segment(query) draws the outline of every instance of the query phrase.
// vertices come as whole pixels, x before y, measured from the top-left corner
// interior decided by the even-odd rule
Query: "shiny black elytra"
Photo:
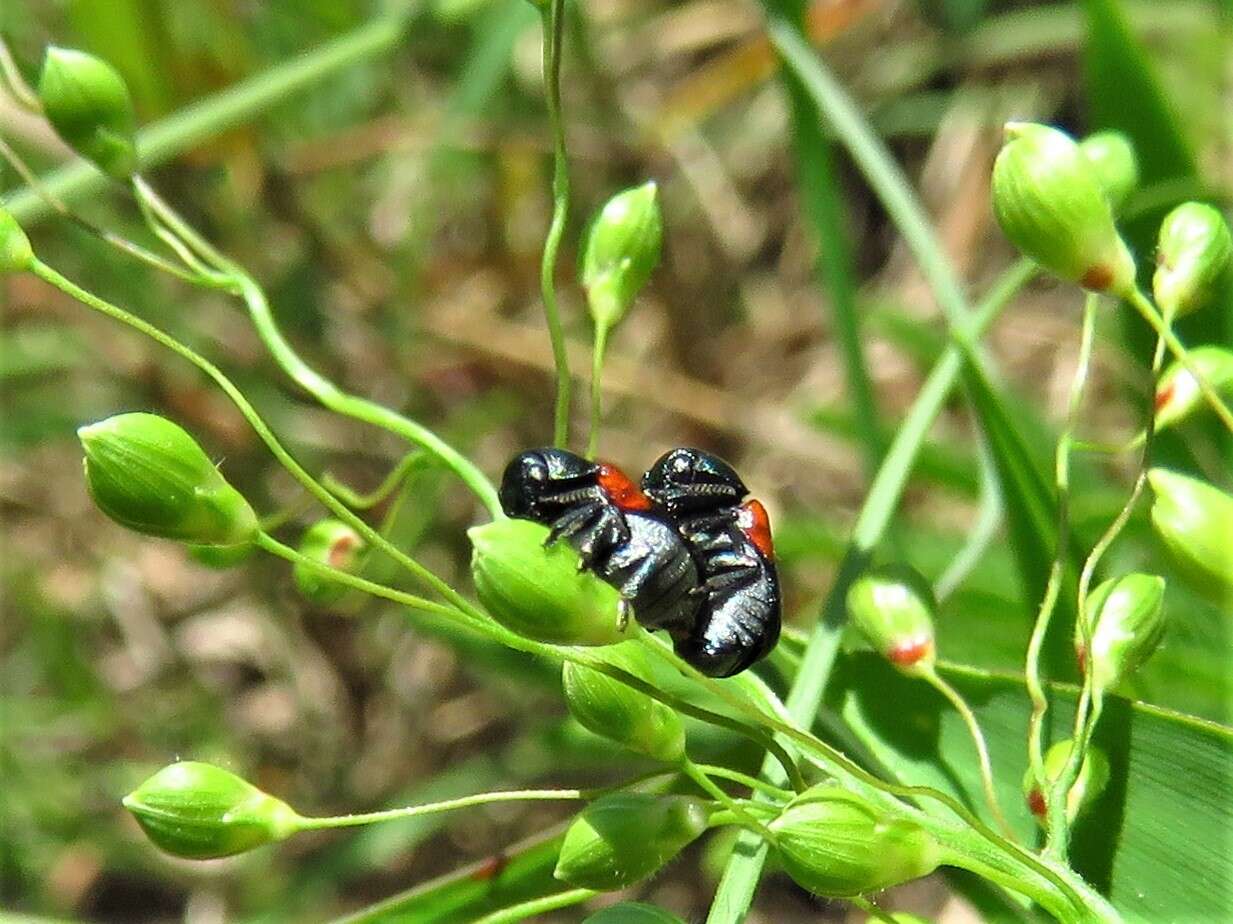
[[[504,473],[498,497],[507,516],[535,521],[551,528],[547,544],[564,539],[579,553],[581,564],[619,591],[623,603],[647,629],[665,628],[675,637],[685,637],[694,627],[702,599],[698,567],[674,524],[664,516],[622,471],[605,463],[595,463],[560,448],[543,448],[524,451],[511,460]]]
[[[749,491],[732,467],[714,455],[692,448],[677,448],[663,455],[642,478],[642,491],[667,512],[699,565],[705,597],[693,632],[674,638],[677,654],[709,676],[724,677],[741,672],[770,652],[778,641],[781,628],[780,592],[768,517],[760,501],[742,501]]]

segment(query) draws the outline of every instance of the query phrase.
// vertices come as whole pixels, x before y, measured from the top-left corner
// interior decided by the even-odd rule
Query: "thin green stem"
[[[209,376],[236,406],[276,459],[311,495],[343,522],[352,527],[373,546],[380,549],[464,614],[470,621],[484,623],[487,619],[439,577],[394,546],[357,516],[315,479],[290,455],[244,395],[218,367],[179,341],[145,321],[80,287],[35,257],[30,269],[32,273],[81,303],[138,331],[184,358]]]
[[[775,799],[786,801],[791,799],[795,794],[791,791],[783,788],[772,786],[764,781],[746,774],[725,767],[708,764],[695,764],[696,767],[709,776],[724,779],[744,785],[754,791],[760,792]]]
[[[324,473],[321,479],[323,485],[352,509],[361,510],[368,510],[380,504],[390,496],[413,470],[423,463],[426,455],[421,451],[413,451],[406,454],[379,485],[370,492],[362,493],[347,485],[328,472]]]
[[[681,772],[700,788],[740,819],[747,826],[757,831],[774,845],[775,839],[773,833],[759,820],[755,818],[722,789],[710,779],[708,775],[686,757],[680,764]]]
[[[579,904],[598,894],[595,890],[581,888],[558,893],[525,902],[487,915],[477,920],[474,924],[510,924],[563,908]]]
[[[1070,388],[1064,425],[1056,445],[1055,456],[1055,479],[1057,499],[1057,533],[1056,546],[1045,590],[1030,637],[1025,663],[1025,680],[1032,708],[1028,725],[1028,744],[1029,768],[1036,783],[1044,791],[1046,784],[1043,761],[1043,722],[1049,705],[1040,670],[1040,655],[1064,580],[1069,536],[1069,492],[1071,451],[1089,371],[1100,296],[1089,294],[1085,301],[1080,343],[1075,371]]]
[[[441,813],[475,806],[518,801],[576,801],[588,798],[582,790],[574,789],[558,790],[518,790],[481,793],[438,802],[378,811],[340,816],[318,817],[301,817],[297,823],[297,829],[303,831],[352,827]]]
[[[1075,710],[1072,748],[1060,774],[1048,787],[1046,798],[1047,826],[1045,855],[1067,863],[1070,833],[1070,821],[1066,811],[1069,793],[1078,777],[1099,713],[1102,696],[1093,688],[1094,671],[1086,669]],[[1077,593],[1077,624],[1084,651],[1091,652],[1094,627],[1087,608],[1090,588],[1100,561],[1127,525],[1144,490],[1156,434],[1154,400],[1149,400],[1146,415],[1142,453],[1132,489],[1122,508],[1089,553],[1081,570]],[[1151,367],[1151,396],[1155,396],[1165,353],[1166,337],[1160,334],[1157,339]],[[1093,717],[1089,719],[1088,708],[1094,702]]]
[[[1194,379],[1203,397],[1228,430],[1233,434],[1233,413],[1217,391],[1195,366],[1187,349],[1147,296],[1136,288],[1124,296],[1151,327],[1159,338],[1163,339],[1169,350]]]
[[[594,460],[597,454],[602,423],[602,373],[604,362],[604,357],[609,329],[605,324],[598,324],[595,329],[592,357],[592,366],[590,388],[590,415],[587,451],[587,458]]]
[[[888,924],[896,924],[895,918],[872,902],[862,896],[856,896],[848,899],[855,907],[863,911],[868,915],[870,920],[876,920]]]
[[[142,169],[156,166],[235,125],[240,124],[343,69],[390,50],[399,43],[419,3],[406,3],[386,14],[361,25],[354,30],[205,99],[139,131],[136,143]],[[54,197],[66,201],[81,199],[108,186],[109,178],[89,163],[79,160],[51,172],[42,183]],[[3,203],[18,222],[27,227],[50,212],[48,203],[33,190],[21,190]]]
[[[973,712],[961,695],[952,685],[939,675],[933,667],[930,666],[920,672],[920,676],[931,685],[948,700],[959,714],[967,727],[977,751],[983,791],[987,804],[994,819],[1008,839],[1016,841],[1017,837],[1003,813],[997,798],[991,762],[986,741],[982,730]]]
[[[42,108],[39,96],[26,82],[19,69],[8,45],[4,38],[0,35],[0,78],[15,100],[24,108],[33,113],[41,112]]]
[[[540,4],[543,38],[543,77],[547,109],[553,137],[554,161],[552,188],[554,205],[551,223],[545,239],[541,267],[542,298],[552,349],[557,378],[554,420],[554,445],[564,447],[568,444],[572,385],[565,342],[556,295],[555,277],[558,254],[568,218],[570,190],[565,132],[562,113],[560,84],[565,8],[564,0],[546,0]]]
[[[936,600],[940,603],[949,597],[984,559],[985,554],[998,535],[1004,512],[997,472],[987,440],[978,437],[978,460],[980,476],[979,505],[976,521],[970,528],[963,546],[935,582],[933,590]]]
[[[275,320],[263,290],[247,272],[220,252],[186,222],[142,179],[134,178],[134,189],[139,199],[149,207],[156,220],[164,224],[197,254],[230,278],[247,307],[253,324],[274,359],[294,381],[330,410],[380,427],[424,448],[458,476],[484,505],[493,518],[504,517],[495,487],[473,463],[425,426],[376,402],[346,392],[312,368],[302,359],[283,335]]]

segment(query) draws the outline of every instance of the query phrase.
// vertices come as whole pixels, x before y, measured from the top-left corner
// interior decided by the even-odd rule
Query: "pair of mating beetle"
[[[613,465],[593,462],[560,448],[527,449],[512,459],[503,475],[499,498],[507,516],[536,521],[551,528],[547,543],[566,539],[582,559],[580,564],[620,591],[622,602],[647,629],[667,629],[679,656],[709,676],[726,677],[743,671],[768,653],[779,639],[781,620],[779,587],[767,514],[758,500],[745,500],[748,490],[732,467],[714,455],[692,448],[677,448],[663,455],[642,477],[641,488]]]

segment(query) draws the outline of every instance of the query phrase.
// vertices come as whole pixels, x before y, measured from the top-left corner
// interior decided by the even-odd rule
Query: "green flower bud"
[[[136,119],[128,89],[122,77],[111,65],[97,57],[81,51],[53,46],[47,49],[38,86],[38,94],[47,118],[63,140],[81,156],[91,161],[104,172],[117,179],[127,180],[138,167],[135,142]]]
[[[1100,583],[1089,595],[1085,609],[1093,626],[1090,655],[1085,649],[1082,635],[1076,625],[1075,648],[1081,672],[1091,671],[1094,689],[1102,693],[1114,687],[1133,673],[1158,647],[1164,631],[1163,603],[1165,584],[1164,578],[1144,573],[1132,573]]]
[[[505,627],[524,636],[547,643],[577,645],[609,645],[630,638],[630,630],[621,617],[620,593],[589,571],[582,571],[580,558],[564,541],[545,546],[549,533],[548,528],[524,519],[502,519],[472,529],[467,533],[473,545],[472,572],[478,598],[492,616]]]
[[[238,566],[249,559],[257,547],[251,543],[226,546],[188,545],[187,550],[190,557],[199,564],[215,570],[223,570]]]
[[[1126,136],[1116,131],[1099,131],[1078,142],[1078,147],[1090,164],[1095,178],[1115,212],[1139,185],[1139,173],[1137,159],[1133,146]]]
[[[84,448],[86,484],[97,506],[113,520],[136,532],[198,544],[228,546],[250,542],[258,530],[258,520],[244,497],[229,485],[195,440],[179,426],[157,415],[129,412],[78,429],[78,435]]]
[[[1075,782],[1067,796],[1067,819],[1072,823],[1099,798],[1109,779],[1109,763],[1103,752],[1095,746],[1089,746]],[[1046,779],[1051,782],[1059,779],[1070,756],[1073,745],[1071,738],[1056,743],[1045,753],[1044,768]],[[1047,803],[1045,795],[1035,783],[1030,768],[1024,776],[1023,788],[1028,806],[1034,817],[1043,825],[1047,815]]]
[[[670,707],[594,669],[566,661],[562,674],[565,697],[570,712],[579,723],[591,731],[659,761],[676,764],[685,755],[685,736],[681,718]],[[607,648],[603,653],[606,661],[641,679],[650,680],[652,675],[645,651],[633,641]]]
[[[1198,383],[1186,366],[1179,361],[1174,361],[1160,378],[1155,398],[1155,427],[1160,430],[1180,422],[1201,407],[1205,407]],[[1233,352],[1223,347],[1208,345],[1189,350],[1190,363],[1204,380],[1223,396],[1233,396]]]
[[[163,851],[182,858],[203,860],[229,856],[284,839],[299,830],[301,817],[284,802],[263,792],[229,771],[204,763],[187,761],[171,764],[151,777],[123,799],[123,804],[134,816],[150,840]]]
[[[618,323],[634,302],[660,261],[663,231],[662,218],[657,199],[657,186],[653,180],[642,185],[626,190],[612,197],[603,208],[590,229],[583,259],[582,284],[586,290],[590,311],[597,327],[609,328]]]
[[[603,797],[592,803],[577,816],[566,832],[554,873],[557,879],[578,887],[609,891],[633,885],[657,872],[707,828],[708,811],[700,800],[682,796],[657,796],[645,793],[624,792]]]
[[[1184,577],[1196,588],[1222,605],[1233,604],[1233,497],[1202,481],[1157,467],[1149,472],[1148,479],[1155,496],[1151,512],[1152,525]]]
[[[1153,278],[1153,291],[1164,318],[1176,318],[1199,309],[1209,302],[1217,290],[1222,276],[1233,260],[1233,240],[1228,225],[1219,211],[1204,203],[1188,202],[1177,207],[1166,216],[1160,227],[1157,251],[1157,268]]]
[[[874,892],[929,874],[942,862],[942,850],[925,830],[907,819],[891,817],[861,797],[833,784],[818,784],[793,800],[769,826],[776,836],[776,845],[787,873],[802,887],[824,897],[848,897]]]
[[[909,567],[893,565],[869,570],[854,582],[847,595],[847,607],[850,621],[866,638],[873,647],[902,672],[912,674],[931,667],[936,659],[933,615],[936,607],[931,588],[923,577]]]
[[[1009,123],[1005,128],[1008,140],[995,161],[992,182],[994,214],[1007,237],[1025,254],[1056,275],[1093,291],[1122,295],[1134,286],[1135,263],[1114,225],[1111,207],[1092,166],[1071,137],[1054,128],[1031,123]]]
[[[658,907],[639,902],[623,902],[598,911],[585,919],[583,924],[683,924],[680,918]]]
[[[317,522],[304,533],[299,546],[300,553],[317,562],[348,573],[356,573],[366,547],[365,542],[353,528],[339,521],[327,518]],[[324,607],[338,602],[349,591],[349,587],[301,563],[295,563],[293,570],[293,576],[298,589],[309,600]]]
[[[24,272],[32,265],[33,253],[28,237],[12,215],[0,204],[0,276],[12,273]]]

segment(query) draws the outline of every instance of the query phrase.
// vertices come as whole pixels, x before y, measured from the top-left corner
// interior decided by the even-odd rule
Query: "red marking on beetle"
[[[1047,805],[1043,794],[1040,789],[1034,787],[1028,792],[1026,800],[1030,810],[1037,818],[1044,819],[1047,811]]]
[[[1081,278],[1079,283],[1085,288],[1096,291],[1105,291],[1113,281],[1113,274],[1111,269],[1104,265],[1096,265],[1087,270]]]
[[[928,637],[918,637],[896,645],[886,652],[886,658],[899,667],[907,667],[915,664],[927,656],[932,649],[932,639]]]
[[[1159,411],[1172,400],[1175,392],[1175,384],[1171,383],[1156,393],[1155,400],[1155,410]]]
[[[616,467],[607,463],[601,463],[599,467],[598,484],[615,506],[623,510],[645,511],[652,509],[652,502],[626,474]]]
[[[770,560],[774,558],[773,541],[767,512],[764,506],[756,499],[750,499],[740,506],[738,512],[737,525],[764,557]]]
[[[480,861],[470,875],[471,880],[484,882],[493,880],[503,872],[509,863],[509,858],[503,854],[495,854]]]
[[[327,560],[329,565],[337,569],[347,568],[349,555],[357,545],[356,537],[349,534],[342,534],[333,541],[328,549]]]

